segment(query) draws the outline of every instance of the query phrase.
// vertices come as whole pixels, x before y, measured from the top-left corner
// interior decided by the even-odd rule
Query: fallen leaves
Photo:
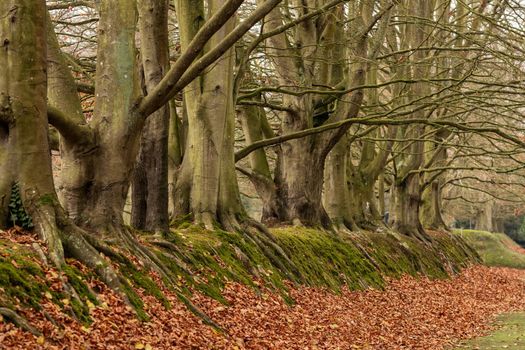
[[[189,312],[173,293],[164,291],[173,308],[167,310],[153,297],[142,294],[147,309],[152,319],[141,324],[121,299],[103,285],[97,284],[103,306],[90,307],[94,322],[88,329],[66,315],[50,300],[45,303],[42,310],[20,310],[44,335],[38,338],[5,322],[0,322],[0,349],[142,349],[146,350],[177,349],[426,349],[438,350],[453,344],[459,339],[465,339],[487,332],[487,324],[498,313],[525,309],[525,271],[477,266],[465,270],[460,274],[448,280],[433,280],[405,276],[398,280],[391,280],[384,291],[375,290],[357,291],[342,290],[338,295],[325,289],[301,286],[290,288],[296,304],[290,307],[278,295],[263,287],[258,295],[248,287],[235,283],[228,284],[223,293],[229,305],[225,305],[202,295],[194,295],[193,301],[225,330],[225,334],[215,331]],[[44,311],[65,327],[59,330],[46,319]]]

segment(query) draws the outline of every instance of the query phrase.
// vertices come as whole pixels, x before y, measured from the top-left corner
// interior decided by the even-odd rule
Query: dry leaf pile
[[[436,280],[408,277],[389,281],[386,290],[349,291],[344,289],[339,295],[321,288],[297,287],[290,289],[296,303],[293,307],[286,305],[281,297],[267,289],[258,294],[248,287],[234,283],[228,284],[223,293],[229,302],[228,306],[201,295],[195,295],[193,301],[225,330],[224,334],[204,324],[181,304],[172,293],[165,292],[174,307],[167,311],[155,298],[143,295],[151,321],[142,323],[135,318],[132,310],[124,304],[120,298],[96,280],[91,281],[92,288],[100,292],[101,305],[90,309],[94,322],[88,329],[65,315],[53,302],[44,303],[43,309],[63,327],[58,329],[44,315],[43,311],[18,310],[43,332],[43,336],[37,337],[23,331],[4,321],[0,322],[0,349],[246,349],[441,349],[460,339],[476,336],[486,331],[488,322],[498,313],[525,309],[525,271],[475,266],[448,280]],[[60,284],[56,272],[49,271],[47,278],[56,282],[58,289]]]

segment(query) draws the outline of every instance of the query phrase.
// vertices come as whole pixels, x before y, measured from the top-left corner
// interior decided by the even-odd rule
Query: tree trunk
[[[234,229],[238,227],[237,218],[244,215],[240,200],[235,171],[233,146],[234,142],[233,70],[233,50],[229,49],[218,61],[213,67],[200,77],[200,81],[185,89],[185,99],[188,116],[188,142],[177,187],[182,191],[186,191],[191,183],[190,202],[189,211],[193,216],[195,222],[203,224],[209,229],[213,229],[215,222],[228,229]],[[220,42],[235,26],[235,19],[233,16],[211,39],[208,44],[211,49]],[[220,8],[221,2],[217,0],[209,3],[209,10],[212,14]],[[189,29],[180,33],[192,35],[195,31]]]
[[[403,234],[416,237],[425,240],[426,236],[427,236],[419,219],[420,197],[419,174],[411,174],[401,183],[396,183],[395,190],[390,217],[394,229]]]
[[[485,231],[492,232],[494,231],[493,222],[493,205],[494,207],[493,201],[489,199],[484,204],[482,209],[478,213],[475,220],[475,229]]]
[[[9,145],[10,141],[9,132],[9,122],[4,110],[3,109],[6,104],[5,100],[6,96],[0,96],[0,108],[3,108],[0,112],[0,167],[2,170],[0,173],[0,229],[7,227],[9,215],[9,206],[11,195],[11,191],[14,181],[14,175],[12,171],[13,168],[12,155],[9,151]]]
[[[265,151],[262,148],[251,153],[249,157],[251,172],[246,174],[250,179],[254,186],[263,203],[261,220],[266,223],[271,224],[270,219],[278,217],[280,208],[277,202],[277,196],[275,184],[274,184]],[[241,105],[239,108],[240,119],[247,145],[252,144],[264,138],[262,119],[267,117],[261,114],[265,112],[260,107],[247,105],[245,106]]]
[[[48,70],[48,106],[61,112],[55,115],[51,114],[50,122],[60,131],[60,146],[61,168],[57,182],[58,195],[61,203],[71,218],[77,218],[84,211],[94,167],[94,157],[96,148],[95,135],[87,124],[83,113],[74,78],[62,53],[50,19],[48,14],[47,37],[48,54],[47,58]]]
[[[417,140],[398,144],[400,153],[396,160],[396,177],[394,181],[395,188],[391,214],[393,224],[395,229],[404,234],[417,237],[422,240],[431,240],[425,232],[419,218],[419,207],[421,200],[420,175],[417,171],[423,165],[424,155],[424,142],[418,139],[424,132],[425,128],[418,125],[408,127],[404,127],[397,131],[400,138],[413,138]],[[418,47],[424,44],[428,37],[425,31],[424,20],[431,17],[432,7],[428,2],[420,2],[414,1],[412,6],[408,9],[410,14],[418,17],[414,26],[414,33],[409,33],[409,43],[412,48]],[[429,75],[430,67],[425,52],[417,49],[413,57],[414,62],[413,69],[410,75],[415,79],[421,79]],[[414,100],[425,97],[429,92],[429,88],[426,84],[415,83],[410,92],[410,98]],[[413,113],[413,118],[425,118],[427,113],[423,108]],[[411,27],[406,27],[408,33]]]
[[[183,119],[187,124],[185,139],[184,153],[180,167],[177,173],[177,177],[172,196],[173,210],[172,215],[174,218],[181,217],[185,217],[190,214],[190,198],[192,189],[193,157],[193,150],[190,144],[190,133],[189,116],[197,114],[197,102],[200,100],[202,77],[198,77],[183,90]],[[181,50],[186,50],[205,20],[204,3],[202,0],[197,1],[185,0],[177,0],[175,1],[180,33]]]
[[[356,225],[361,228],[371,230],[377,229],[381,224],[381,216],[377,208],[375,193],[375,185],[377,177],[371,175],[360,171],[359,167],[356,167],[349,171],[352,173],[348,180],[352,199],[350,202],[351,203],[350,212]]]
[[[48,247],[51,261],[59,266],[63,263],[63,250],[55,220],[55,204],[57,200],[52,176],[51,159],[48,141],[48,128],[46,92],[47,88],[46,59],[46,8],[45,1],[24,0],[8,0],[0,3],[0,13],[4,14],[0,21],[0,36],[2,43],[0,54],[0,98],[3,119],[8,122],[8,129],[3,131],[8,140],[2,144],[2,154],[8,153],[13,167],[13,182],[18,182],[23,205],[31,217],[37,233]]]
[[[348,167],[349,143],[345,136],[332,150],[329,154],[326,161],[324,181],[324,190],[323,203],[330,218],[335,227],[339,229],[344,228],[353,229],[355,224],[351,216],[351,204],[355,199],[349,191],[347,171]]]
[[[281,154],[279,167],[280,171],[276,175],[277,195],[279,198],[281,206],[279,221],[310,226],[322,226],[326,227],[330,226],[330,220],[325,210],[322,205],[322,194],[324,170],[324,163],[325,157],[319,157],[315,151],[315,144],[312,137],[305,137],[307,138],[287,142],[281,146]]]
[[[140,134],[144,119],[139,116],[135,104],[140,93],[135,45],[136,10],[134,2],[126,0],[110,1],[102,1],[99,8],[100,18],[99,24],[96,81],[96,102],[92,124],[98,135],[98,146],[94,161],[95,166],[88,188],[85,207],[79,217],[79,222],[86,227],[109,233],[123,226],[122,214],[128,192],[131,176],[139,150]],[[116,6],[120,11],[114,11]]]
[[[168,140],[168,208],[168,212],[170,216],[175,217],[175,204],[177,201],[176,190],[176,186],[179,175],[184,152],[183,146],[182,148],[184,138],[182,137],[183,133],[181,129],[181,123],[177,114],[175,103],[172,101],[170,104],[170,116]],[[184,201],[189,202],[189,198],[185,199],[181,198]]]
[[[142,134],[140,150],[132,184],[132,225],[140,229],[156,232],[167,232],[168,225],[168,140],[170,109],[168,104],[155,112],[147,118]],[[139,0],[139,28],[141,40],[141,54],[145,80],[145,91],[150,93],[160,81],[169,67],[168,38],[168,0]]]
[[[440,184],[440,180],[436,180],[431,183],[431,185],[425,189],[422,195],[423,199],[421,209],[421,221],[424,226],[436,230],[446,230],[448,229],[443,219],[441,206],[442,198]]]

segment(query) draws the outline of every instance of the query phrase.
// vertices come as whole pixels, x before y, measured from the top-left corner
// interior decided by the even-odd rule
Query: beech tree
[[[282,134],[289,134],[313,128],[317,112],[330,115],[324,123],[331,123],[357,116],[361,105],[363,94],[361,90],[351,88],[365,84],[366,64],[362,62],[367,58],[367,42],[370,32],[379,21],[388,22],[388,12],[393,4],[387,4],[373,17],[370,10],[361,25],[356,27],[355,36],[351,36],[353,62],[347,66],[345,50],[337,40],[342,36],[348,34],[344,29],[344,7],[336,2],[327,2],[321,9],[327,12],[318,17],[312,17],[314,7],[313,3],[296,3],[292,10],[296,13],[296,21],[300,22],[293,32],[293,42],[288,41],[285,30],[289,27],[283,23],[283,11],[276,8],[267,16],[262,37],[268,36],[269,45],[267,51],[277,73],[276,80],[281,88],[276,90],[283,93],[281,106],[282,116]],[[303,224],[309,226],[331,226],[331,221],[322,204],[322,192],[325,160],[330,151],[344,135],[350,124],[346,124],[337,129],[323,133],[311,135],[281,144],[273,181],[261,173],[251,176],[264,199],[263,222]],[[343,90],[334,96],[342,96],[338,103],[334,103],[333,96],[322,94],[331,90]],[[239,100],[254,96],[255,91],[238,96]],[[328,87],[325,91],[320,90],[314,91],[316,86]],[[356,9],[365,7],[365,2],[361,2]],[[385,32],[379,29],[379,35]],[[327,63],[325,57],[331,57]],[[356,90],[351,93],[344,90]]]
[[[127,283],[99,253],[114,259],[123,250],[177,285],[165,262],[177,245],[167,241],[171,220],[188,222],[202,229],[238,231],[260,248],[292,280],[300,280],[301,275],[265,225],[300,225],[325,229],[338,234],[362,230],[395,231],[432,244],[423,227],[445,230],[449,220],[443,205],[460,198],[477,200],[478,228],[501,228],[492,214],[504,202],[521,201],[520,196],[501,195],[502,188],[517,188],[523,180],[523,49],[523,30],[516,27],[515,9],[503,1],[467,3],[461,1],[367,0],[280,1],[206,0],[114,0],[63,2],[47,1],[7,0],[0,3],[0,160],[0,227],[21,223],[35,230],[48,246],[50,260],[60,268],[68,255],[76,258],[95,270],[113,288],[122,292]],[[242,205],[238,180],[246,175],[262,203],[262,224]],[[123,216],[127,198],[131,198],[131,227],[127,226]],[[167,249],[165,256],[153,250],[142,239]],[[53,157],[61,171],[53,174],[51,147],[57,148]],[[69,11],[70,16],[56,16],[56,11]],[[52,142],[54,131],[59,134],[59,142]],[[139,240],[134,229],[145,231]]]

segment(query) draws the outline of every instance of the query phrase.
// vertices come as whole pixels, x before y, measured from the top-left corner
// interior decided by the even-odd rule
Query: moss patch
[[[67,264],[62,267],[64,277],[80,299],[71,298],[62,291],[54,290],[51,285],[54,281],[48,277],[35,251],[28,245],[16,243],[8,240],[0,239],[0,305],[13,309],[20,307],[40,309],[41,300],[48,300],[56,304],[67,313],[73,312],[80,322],[86,325],[91,323],[88,304],[98,305],[98,300],[89,288],[85,281],[87,277],[74,266]],[[55,282],[58,277],[55,271],[50,273],[55,273]]]
[[[398,277],[404,274],[416,275],[421,274],[434,278],[446,278],[449,272],[455,272],[477,260],[477,255],[461,238],[447,233],[432,233],[433,245],[427,245],[408,237],[391,233],[366,233],[339,235],[319,230],[294,227],[284,227],[271,230],[277,242],[297,267],[301,283],[312,286],[327,287],[337,292],[344,284],[354,290],[371,287],[382,288],[385,276]],[[284,282],[285,276],[258,247],[250,237],[241,233],[227,232],[221,230],[209,231],[194,225],[181,225],[165,237],[177,248],[170,251],[171,257],[166,257],[162,250],[158,249],[158,255],[182,281],[187,281],[188,285],[211,297],[223,302],[221,291],[226,281],[235,281],[258,288],[253,279],[254,276],[280,292],[286,300],[293,302],[288,297]]]
[[[15,244],[8,242],[0,241],[0,249],[2,253],[0,256],[0,303],[8,307],[12,307],[18,304],[31,307],[38,308],[40,301],[43,296],[49,289],[45,283],[44,274],[40,267],[34,260],[35,258],[31,252]]]
[[[326,287],[338,293],[343,285],[353,289],[382,288],[385,276],[398,277],[404,274],[416,275],[421,274],[434,278],[443,278],[475,261],[477,256],[465,243],[460,236],[443,233],[432,233],[433,244],[429,245],[396,233],[361,233],[338,235],[320,230],[292,227],[283,227],[272,230],[275,240],[297,268],[293,278],[303,284],[319,287]],[[179,291],[187,295],[196,290],[223,303],[227,302],[221,294],[226,283],[233,281],[253,287],[257,293],[261,282],[279,292],[286,302],[293,303],[285,283],[289,278],[258,245],[256,237],[237,232],[228,232],[218,229],[210,231],[194,225],[181,225],[176,229],[166,234],[162,243],[157,237],[139,232],[141,238],[173,274]],[[29,246],[0,240],[0,305],[38,307],[43,297],[50,299],[65,310],[71,308],[83,323],[90,323],[88,304],[97,304],[97,300],[85,282],[91,276],[85,276],[71,264],[64,266],[63,271],[69,282],[79,296],[81,302],[74,300],[64,301],[67,296],[60,292],[53,292],[35,254]],[[120,252],[114,250],[106,254],[118,267],[122,274],[123,290],[141,320],[149,320],[137,288],[158,299],[167,309],[171,306],[147,268],[140,266]]]

